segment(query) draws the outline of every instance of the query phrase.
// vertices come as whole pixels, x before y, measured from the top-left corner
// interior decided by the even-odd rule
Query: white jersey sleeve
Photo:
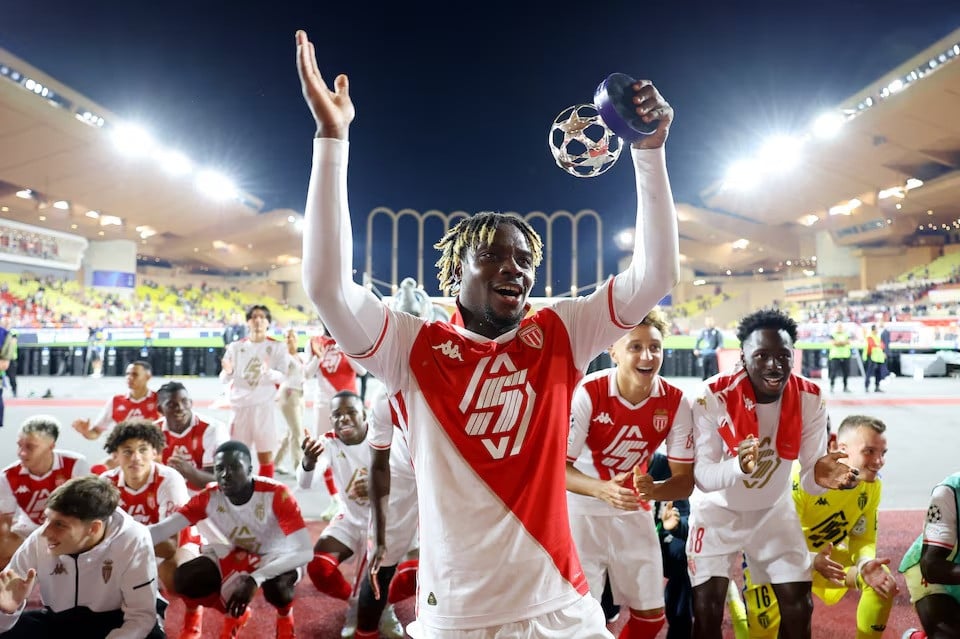
[[[75,458],[74,466],[72,471],[71,478],[82,477],[91,474],[91,465],[83,455],[72,453]]]
[[[391,448],[393,440],[393,432],[395,428],[391,413],[389,399],[386,394],[377,398],[373,405],[368,422],[369,433],[367,439],[370,446],[375,449],[382,450]]]
[[[589,433],[592,404],[589,394],[582,385],[578,385],[574,392],[571,404],[571,413],[570,430],[568,441],[567,462],[575,463],[581,455]]]
[[[115,423],[112,417],[113,409],[113,399],[111,396],[96,417],[91,423],[91,430],[103,432],[112,428],[115,424]]]
[[[18,505],[6,475],[6,473],[0,472],[0,515],[16,513]]]
[[[120,586],[122,599],[123,625],[107,634],[106,639],[124,639],[130,637],[145,637],[151,632],[157,622],[156,611],[156,601],[158,594],[158,577],[153,545],[149,532],[141,525],[131,522],[137,532],[137,543],[117,559],[122,561],[123,569]]]
[[[824,400],[818,395],[803,393],[801,407],[803,419],[800,449],[798,457],[801,468],[800,477],[802,489],[812,495],[821,495],[828,490],[816,483],[814,471],[816,461],[827,454],[827,413]]]
[[[202,441],[203,450],[202,457],[202,468],[213,467],[215,453],[220,444],[224,443],[230,439],[228,427],[222,421],[211,419],[204,417],[203,420],[209,425],[204,433]]]
[[[951,550],[957,546],[958,542],[957,530],[958,524],[957,501],[953,489],[945,485],[938,485],[933,490],[924,528],[923,543]]]
[[[184,478],[179,472],[167,466],[157,463],[157,468],[163,477],[158,489],[157,500],[159,521],[163,520],[174,513],[189,500],[189,492]]]
[[[683,395],[665,441],[668,460],[672,462],[693,464],[694,459],[694,443],[693,424],[692,403],[687,395]]]

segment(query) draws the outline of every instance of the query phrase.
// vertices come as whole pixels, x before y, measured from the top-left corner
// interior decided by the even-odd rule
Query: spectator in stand
[[[707,316],[704,320],[705,327],[701,332],[694,346],[694,356],[699,357],[702,363],[702,379],[705,380],[719,373],[718,358],[717,354],[723,343],[723,337],[719,330],[715,328],[713,317]]]

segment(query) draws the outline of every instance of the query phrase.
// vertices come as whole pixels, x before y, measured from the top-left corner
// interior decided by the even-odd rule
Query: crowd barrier
[[[150,362],[154,376],[180,376],[211,377],[219,374],[223,347],[107,347],[103,357],[103,376],[123,376],[128,363],[138,360]],[[18,375],[59,375],[84,376],[92,372],[92,363],[85,346],[34,346],[22,345],[19,350]],[[702,377],[702,362],[689,349],[665,349],[661,374],[667,377]],[[805,376],[818,378],[826,365],[827,350],[797,350],[796,370]],[[734,364],[740,351],[727,349],[721,353],[720,362],[722,369]],[[889,370],[900,375],[900,353],[895,350],[888,361]],[[850,376],[862,376],[859,364],[854,357],[850,359]]]

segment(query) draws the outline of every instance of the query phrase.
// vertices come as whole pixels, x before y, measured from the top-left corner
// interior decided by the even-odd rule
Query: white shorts
[[[494,627],[464,630],[435,629],[417,621],[406,628],[407,634],[414,639],[613,639],[613,635],[606,629],[606,623],[602,609],[598,601],[590,596],[584,596],[578,601],[564,609],[525,620]]]
[[[393,566],[399,564],[410,550],[418,546],[418,513],[416,495],[412,494],[412,504],[405,508],[395,508],[388,515],[386,537],[387,552],[382,562],[383,566]],[[324,530],[320,537],[332,537],[352,550],[356,556],[362,556],[372,549],[368,542],[374,536],[368,522],[360,523],[346,516],[341,511]]]
[[[584,573],[594,598],[601,599],[605,583],[605,575],[609,577],[615,601],[634,610],[650,610],[664,607],[662,555],[653,517],[649,511],[636,511],[614,516],[605,516],[570,514],[570,527]]]
[[[273,401],[251,406],[233,406],[233,416],[230,433],[232,439],[240,441],[250,448],[252,454],[260,453],[273,452],[277,450],[280,439],[277,428],[275,413],[277,409]]]
[[[740,552],[745,553],[754,583],[811,582],[811,560],[794,505],[788,493],[769,509],[753,511],[734,511],[710,502],[702,502],[692,506],[686,549],[690,579],[693,586],[701,585],[713,577],[729,578],[741,561]]]

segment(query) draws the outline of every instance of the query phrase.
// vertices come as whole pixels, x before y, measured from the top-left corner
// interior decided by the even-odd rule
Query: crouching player
[[[201,605],[218,609],[226,613],[221,637],[236,637],[251,615],[249,605],[258,590],[262,588],[265,600],[277,609],[276,638],[281,639],[295,637],[292,607],[295,586],[301,576],[301,570],[312,557],[310,538],[298,505],[287,487],[271,479],[253,475],[251,453],[244,443],[232,440],[219,445],[214,456],[214,475],[217,480],[195,495],[176,513],[149,527],[154,544],[162,542],[189,526],[205,521],[207,529],[215,532],[203,547],[200,556],[177,567],[174,576],[175,591],[193,606]]]
[[[663,361],[662,340],[667,324],[655,310],[609,348],[616,367],[588,375],[573,394],[566,471],[571,530],[591,592],[599,600],[608,575],[616,601],[629,605],[630,617],[619,639],[653,639],[665,623],[662,556],[651,506],[654,500],[664,501],[686,499],[694,487],[692,407],[680,391],[658,376]],[[670,478],[657,482],[646,472],[648,461],[661,442],[666,442]]]
[[[903,558],[899,570],[904,574],[911,601],[915,606],[924,630],[910,629],[903,634],[904,639],[932,639],[960,637],[960,556],[958,540],[960,527],[960,471],[949,476],[934,488],[929,504],[923,533],[916,539]]]
[[[801,487],[799,465],[795,463],[792,474],[792,496],[809,551],[813,554],[813,594],[828,605],[836,605],[851,588],[860,592],[856,618],[858,639],[879,639],[884,632],[898,587],[888,568],[889,558],[876,558],[876,551],[881,484],[878,475],[884,464],[887,447],[884,422],[862,414],[845,417],[838,429],[836,444],[830,443],[830,453],[845,453],[843,463],[858,471],[861,484],[854,490],[832,489],[820,495],[812,495]],[[745,562],[745,603],[749,612],[750,637],[777,637],[779,629],[778,602],[770,584],[753,584]]]
[[[389,481],[389,497],[386,508],[386,552],[376,577],[377,583],[372,585],[362,562],[359,574],[362,578],[357,604],[356,639],[381,636],[403,637],[403,630],[390,607],[384,607],[416,593],[416,559],[397,565],[410,548],[416,544],[418,519],[416,487],[409,453],[401,430],[393,425],[402,421],[402,411],[393,410],[386,396],[379,398],[374,407],[371,428],[373,434],[368,439],[368,424],[361,397],[350,391],[341,391],[333,396],[330,406],[333,430],[326,432],[320,440],[305,438],[304,457],[298,470],[300,487],[310,488],[315,480],[322,481],[323,468],[317,469],[317,462],[332,469],[334,482],[343,499],[343,508],[323,533],[314,548],[314,557],[308,567],[308,574],[318,590],[336,598],[349,599],[354,589],[338,569],[339,564],[357,554],[365,558],[371,525],[371,509],[368,480],[371,455],[384,454],[390,458]],[[350,612],[342,636],[350,636]],[[386,599],[378,594],[390,590]],[[382,440],[386,445],[377,445]]]
[[[164,448],[164,435],[152,422],[144,420],[131,420],[122,422],[109,432],[104,448],[119,465],[101,475],[120,489],[120,507],[136,521],[145,525],[155,524],[177,512],[190,499],[185,479],[175,470],[157,461]],[[162,541],[155,546],[160,583],[167,592],[174,592],[173,574],[177,566],[197,557],[197,543],[192,543],[187,529],[175,537]],[[188,607],[184,626],[200,625],[199,610]]]

